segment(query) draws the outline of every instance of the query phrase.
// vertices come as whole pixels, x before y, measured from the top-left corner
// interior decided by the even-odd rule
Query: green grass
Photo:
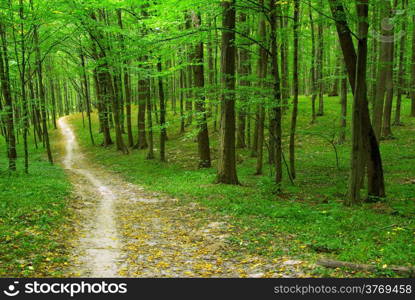
[[[47,161],[42,148],[36,149],[32,145],[30,151],[30,170],[28,175],[23,173],[22,143],[18,145],[19,158],[18,163],[18,172],[12,173],[7,172],[7,161],[4,154],[0,159],[1,174],[0,179],[0,277],[30,277],[61,276],[61,266],[66,260],[66,251],[64,245],[65,226],[67,222],[67,201],[70,189],[70,185],[62,169],[58,166],[51,166]],[[5,142],[0,140],[0,149],[6,149]]]
[[[164,192],[183,201],[198,202],[210,208],[212,212],[231,216],[230,221],[240,230],[230,238],[236,249],[241,247],[250,252],[275,257],[284,254],[314,260],[321,256],[352,262],[377,264],[380,268],[385,265],[413,265],[415,256],[415,185],[411,183],[415,178],[414,161],[415,120],[408,117],[409,99],[404,100],[403,122],[406,126],[393,128],[396,139],[382,142],[382,148],[388,197],[383,203],[367,204],[350,208],[344,206],[343,201],[346,196],[350,153],[350,144],[337,145],[339,153],[339,168],[337,168],[334,151],[328,141],[338,132],[339,98],[326,98],[326,116],[318,118],[317,123],[310,126],[308,97],[301,97],[300,102],[297,144],[297,179],[294,186],[288,181],[286,173],[282,194],[276,194],[270,165],[264,164],[264,176],[254,176],[255,159],[249,157],[249,150],[238,151],[238,176],[243,186],[214,185],[215,169],[197,170],[197,147],[191,127],[184,136],[178,135],[178,116],[169,115],[167,153],[168,163],[145,160],[146,151],[132,151],[130,155],[125,156],[110,147],[91,146],[87,130],[83,128],[80,116],[73,118],[81,145],[95,161],[124,176],[127,180],[141,185],[150,190]],[[372,276],[368,274],[338,273],[316,268],[317,275],[346,276]],[[210,126],[213,162],[216,163],[217,134],[213,134]],[[97,120],[94,114],[95,140],[99,142],[103,139],[97,132]],[[374,275],[395,276],[386,269]],[[284,125],[286,134],[289,126],[287,114]],[[289,144],[285,136],[284,142],[285,148]],[[158,136],[156,132],[155,139],[157,149]]]

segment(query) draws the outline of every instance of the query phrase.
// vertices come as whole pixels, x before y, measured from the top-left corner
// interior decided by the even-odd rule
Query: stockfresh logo
[[[3,291],[6,296],[12,297],[16,296],[21,292],[17,289],[17,285],[20,283],[18,281],[14,281],[13,284],[8,285],[7,289]]]

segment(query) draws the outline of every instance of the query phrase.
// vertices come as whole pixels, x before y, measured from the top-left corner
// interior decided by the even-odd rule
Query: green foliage
[[[62,169],[58,166],[51,166],[44,157],[43,149],[36,150],[32,145],[31,150],[31,161],[30,174],[23,174],[23,171],[16,173],[11,173],[3,171],[0,178],[0,277],[34,277],[61,276],[61,266],[66,262],[67,250],[64,246],[65,232],[68,213],[68,205],[67,201],[70,189],[70,185]],[[1,169],[5,171],[6,159],[2,156],[0,160]],[[23,170],[23,159],[19,159],[18,169]],[[3,139],[0,143],[1,148],[5,148]]]

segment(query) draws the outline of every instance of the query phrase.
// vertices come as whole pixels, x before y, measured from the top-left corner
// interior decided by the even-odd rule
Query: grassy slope
[[[8,164],[3,150],[0,159],[1,174],[0,179],[0,277],[23,277],[46,276],[60,276],[60,267],[66,260],[63,240],[66,228],[65,224],[67,213],[67,199],[70,190],[70,186],[62,169],[58,166],[51,166],[46,160],[43,149],[36,150],[34,146],[30,149],[30,175],[23,173],[22,143],[18,147],[19,158],[18,163],[18,171],[15,175],[5,171]],[[0,140],[0,149],[5,149],[4,140]]]
[[[350,208],[344,207],[342,203],[347,191],[350,144],[339,145],[339,170],[336,166],[335,155],[328,141],[337,131],[339,109],[338,98],[326,98],[326,116],[319,118],[315,125],[309,125],[309,99],[303,96],[300,100],[299,133],[297,143],[297,158],[298,177],[295,187],[291,185],[286,175],[282,195],[275,195],[271,166],[264,165],[264,176],[254,176],[255,159],[250,158],[248,150],[238,151],[238,174],[243,186],[214,185],[215,169],[197,170],[197,147],[192,130],[182,137],[178,133],[178,121],[169,122],[167,150],[168,164],[145,160],[146,151],[133,151],[129,156],[124,156],[114,150],[91,146],[87,130],[83,128],[80,115],[73,119],[83,147],[98,162],[112,170],[122,173],[129,181],[142,185],[151,190],[165,192],[184,201],[197,201],[217,212],[232,215],[232,222],[240,229],[238,234],[232,237],[232,242],[253,252],[273,256],[285,254],[312,259],[319,257],[331,257],[347,261],[376,264],[380,266],[414,264],[415,250],[415,222],[415,185],[409,181],[415,179],[414,160],[414,140],[415,120],[408,119],[409,100],[404,100],[403,120],[406,126],[392,128],[398,139],[382,143],[388,198],[385,203],[371,204]],[[217,134],[211,134],[212,157],[216,160]],[[95,141],[101,141],[101,137],[96,132]],[[97,121],[94,115],[94,127],[97,132]],[[284,127],[288,130],[288,115]],[[343,276],[336,271],[330,275]],[[386,269],[380,274],[389,275]],[[319,275],[326,270],[318,269]],[[154,141],[158,142],[157,132]]]

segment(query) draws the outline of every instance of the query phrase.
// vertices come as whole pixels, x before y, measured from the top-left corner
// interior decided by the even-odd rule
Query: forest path
[[[212,216],[196,203],[184,204],[175,199],[168,198],[155,193],[147,193],[144,189],[123,180],[117,175],[91,163],[82,153],[73,131],[65,117],[58,120],[65,147],[65,153],[62,162],[69,175],[79,201],[75,201],[77,234],[75,234],[71,243],[73,248],[70,276],[87,277],[296,277],[303,276],[303,262],[285,257],[271,260],[258,256],[243,254],[230,258],[223,255],[229,246],[227,239],[234,228],[226,223],[226,217],[220,218]]]

